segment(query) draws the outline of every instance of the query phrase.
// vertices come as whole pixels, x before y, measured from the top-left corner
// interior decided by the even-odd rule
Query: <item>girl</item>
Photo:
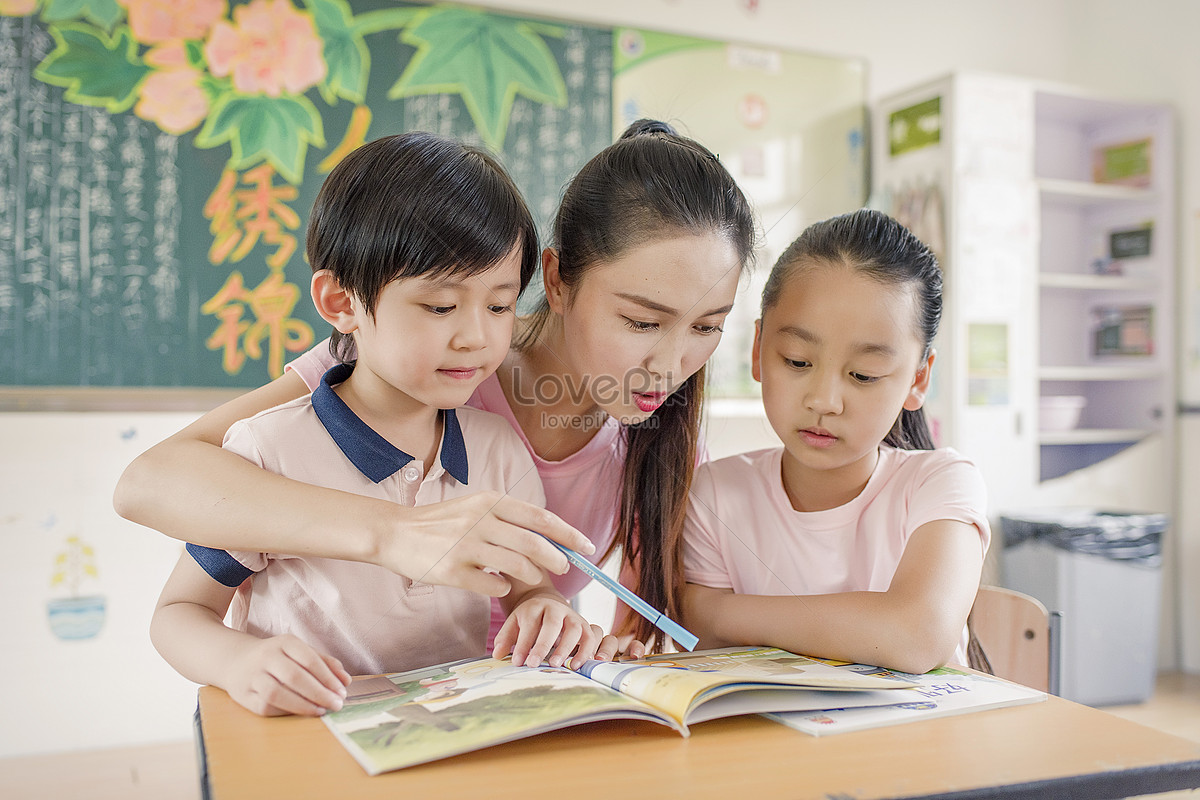
[[[697,452],[704,364],[716,347],[741,274],[753,251],[756,233],[749,203],[714,154],[661,123],[642,121],[632,125],[618,141],[589,161],[567,187],[554,224],[554,246],[541,253],[546,301],[531,317],[518,320],[514,347],[494,377],[483,382],[467,404],[504,415],[530,452],[545,487],[547,508],[541,510],[507,497],[493,505],[474,496],[411,509],[302,485],[258,470],[216,448],[232,422],[307,392],[331,360],[318,345],[277,380],[211,412],[133,461],[116,487],[115,506],[121,515],[181,539],[216,547],[250,548],[367,561],[405,574],[414,560],[435,565],[424,580],[501,596],[508,586],[488,568],[501,560],[562,571],[561,555],[518,536],[526,528],[564,540],[575,527],[595,543],[597,563],[621,547],[623,581],[670,617],[678,613],[683,584],[679,535]],[[653,629],[637,615],[627,616],[624,629],[629,656],[641,656]],[[554,579],[562,594],[572,598],[588,579],[576,570]],[[465,536],[487,548],[472,558],[453,544]],[[500,614],[494,607],[493,632]]]
[[[482,492],[493,503],[505,494],[539,505],[544,497],[529,457],[504,419],[475,409],[457,409],[502,362],[511,339],[516,299],[536,269],[536,227],[518,191],[497,163],[480,151],[429,134],[413,133],[377,139],[353,151],[331,172],[317,196],[308,228],[307,255],[313,269],[312,297],[318,311],[334,328],[334,345],[352,345],[357,358],[331,367],[313,393],[234,424],[223,447],[279,475],[408,507]],[[163,590],[151,624],[151,640],[172,666],[193,681],[221,686],[239,703],[260,714],[315,714],[340,706],[350,674],[372,674],[408,670],[483,654],[491,604],[481,594],[424,582],[432,564],[401,575],[374,565],[322,558],[217,550],[189,545]],[[593,657],[602,637],[553,588],[544,573],[501,564],[513,586],[502,602],[510,616],[498,638],[497,656],[514,649],[514,661],[532,666]]]
[[[922,673],[949,660],[966,664],[966,619],[975,596],[990,535],[984,485],[975,467],[949,448],[935,451],[921,410],[935,357],[932,344],[941,316],[941,272],[931,251],[898,223],[881,213],[866,210],[820,222],[806,230],[779,258],[764,289],[761,318],[756,323],[752,370],[761,385],[766,414],[784,447],[738,455],[704,465],[697,474],[685,526],[686,624],[701,637],[701,647],[766,644],[801,653]]]

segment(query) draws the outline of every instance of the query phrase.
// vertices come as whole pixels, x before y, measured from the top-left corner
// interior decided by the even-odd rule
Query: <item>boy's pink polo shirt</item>
[[[486,654],[490,598],[464,590],[415,582],[378,566],[341,560],[265,553],[220,551],[188,545],[189,552],[218,582],[239,587],[231,608],[231,625],[261,637],[290,633],[340,660],[351,674],[374,674],[406,670]],[[351,373],[349,365],[332,369],[310,396],[285,403],[232,426],[223,445],[259,466],[293,479],[413,506],[434,503],[480,491],[497,490],[540,506],[544,499],[535,468],[509,426],[497,416],[470,408],[442,412],[443,432],[437,459],[429,468],[391,445],[359,419],[331,388]]]
[[[877,467],[860,495],[843,506],[818,512],[797,512],[783,489],[781,467],[782,447],[731,456],[702,465],[696,473],[685,528],[684,564],[688,581],[716,588],[728,588],[739,594],[778,595],[811,595],[856,591],[885,591],[889,587],[911,533],[928,522],[944,519],[975,525],[979,535],[981,551],[986,554],[991,535],[986,513],[986,487],[976,466],[952,450],[905,451],[881,445]],[[966,630],[952,660],[966,664]]]
[[[590,557],[595,563],[605,553],[615,536],[625,450],[619,423],[610,417],[586,445],[575,453],[559,461],[547,461],[536,454],[513,414],[497,377],[493,374],[483,381],[468,401],[468,406],[495,413],[507,421],[536,467],[545,493],[545,507],[587,536],[596,546],[595,554]],[[315,346],[287,365],[310,387],[316,384],[325,370],[335,363],[326,341]],[[549,576],[566,598],[574,597],[591,579],[573,567],[566,574]],[[505,619],[499,603],[493,602],[490,642]]]

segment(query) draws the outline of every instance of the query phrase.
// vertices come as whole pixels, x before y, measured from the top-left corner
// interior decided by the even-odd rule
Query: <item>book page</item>
[[[723,695],[767,686],[831,690],[891,690],[912,686],[911,680],[883,670],[857,671],[832,665],[775,648],[729,648],[654,656],[627,662],[588,662],[578,670],[581,674],[658,708],[682,724],[691,710],[708,700]],[[747,713],[736,710],[736,704],[725,704],[730,713]]]
[[[679,729],[677,725],[649,706],[563,668],[530,668],[514,666],[509,662],[484,657],[397,674],[354,680],[344,707],[321,718],[358,762],[372,775],[441,758],[588,721],[616,718],[646,719]]]

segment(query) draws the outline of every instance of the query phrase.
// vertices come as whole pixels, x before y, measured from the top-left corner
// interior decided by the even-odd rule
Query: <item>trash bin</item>
[[[1153,693],[1157,664],[1162,542],[1168,523],[1165,513],[1131,514],[1089,510],[1063,509],[1001,516],[1004,585],[1033,596],[1062,617],[1059,637],[1060,693],[1066,699],[1093,706],[1143,702]]]

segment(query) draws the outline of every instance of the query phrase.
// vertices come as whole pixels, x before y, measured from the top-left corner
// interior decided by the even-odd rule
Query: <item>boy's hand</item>
[[[616,637],[604,635],[601,627],[589,623],[580,615],[556,592],[534,594],[523,599],[512,611],[496,636],[494,644],[494,657],[502,658],[511,652],[514,664],[535,667],[547,662],[553,667],[564,666],[570,657],[572,668],[590,659],[611,660],[618,650]]]
[[[322,654],[295,636],[282,635],[251,642],[230,665],[222,685],[234,700],[249,710],[264,716],[273,716],[290,714],[317,716],[342,707],[351,678],[338,659]]]

